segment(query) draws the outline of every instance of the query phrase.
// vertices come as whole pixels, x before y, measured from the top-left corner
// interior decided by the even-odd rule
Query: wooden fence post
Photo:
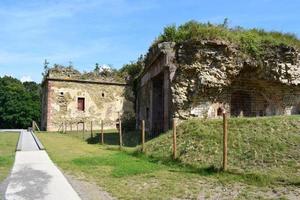
[[[104,142],[104,137],[103,124],[103,120],[101,120],[101,143],[103,146]]]
[[[226,171],[227,169],[227,152],[228,136],[228,126],[227,115],[224,111],[223,116],[223,171]]]
[[[83,141],[85,138],[85,122],[83,122]]]
[[[32,123],[32,131],[38,130],[39,132],[40,130],[36,122],[33,120]]]
[[[142,120],[142,128],[141,126],[142,130],[142,152],[145,152],[145,120]]]
[[[91,138],[93,138],[93,122],[91,120]]]
[[[176,120],[177,122],[176,118],[173,118],[173,124],[172,122],[173,126],[173,159],[175,160],[177,156],[177,143],[176,138],[177,140],[176,136],[177,138],[176,131]]]
[[[123,148],[122,147],[122,123],[120,117],[119,119],[119,146],[120,144],[119,149]]]

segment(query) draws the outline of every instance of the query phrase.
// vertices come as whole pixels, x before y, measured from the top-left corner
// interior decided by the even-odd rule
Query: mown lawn
[[[18,139],[19,135],[18,133],[6,133],[0,132],[0,182],[4,180],[8,175],[13,164],[15,156],[15,152]]]
[[[102,146],[98,144],[89,144],[85,141],[76,137],[71,137],[67,134],[51,133],[39,133],[38,136],[41,140],[53,161],[66,173],[72,174],[79,178],[87,180],[96,183],[113,196],[122,199],[171,199],[175,198],[186,199],[195,199],[204,197],[210,199],[249,199],[258,198],[262,199],[287,198],[293,198],[300,194],[299,188],[296,186],[261,184],[260,180],[257,181],[253,180],[248,181],[240,175],[218,172],[213,169],[208,168],[203,170],[199,170],[189,167],[185,167],[176,162],[162,162],[137,153],[135,148],[125,148],[121,151],[118,151],[118,146]]]

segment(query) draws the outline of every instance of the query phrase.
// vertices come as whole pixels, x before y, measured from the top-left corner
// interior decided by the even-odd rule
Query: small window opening
[[[223,110],[220,106],[217,110],[217,116],[222,116],[223,114]]]
[[[102,93],[102,97],[106,96],[104,95],[106,94]]]
[[[64,95],[64,92],[60,92],[60,95]]]
[[[83,98],[79,97],[78,100],[78,110],[81,111],[85,111],[85,98]]]

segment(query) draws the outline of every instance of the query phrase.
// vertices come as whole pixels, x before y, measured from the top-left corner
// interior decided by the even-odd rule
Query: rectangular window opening
[[[78,110],[81,111],[85,111],[85,98],[83,98],[79,97],[78,100]]]

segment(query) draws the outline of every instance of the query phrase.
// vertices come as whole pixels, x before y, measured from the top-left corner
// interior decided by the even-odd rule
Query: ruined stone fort
[[[129,86],[124,82],[107,81],[89,77],[85,78],[78,72],[66,69],[60,70],[50,70],[43,83],[43,99],[44,103],[42,127],[50,131],[58,130],[63,121],[73,125],[87,121],[99,121],[103,119],[110,123],[113,128],[113,123],[118,117],[118,113],[128,117],[134,117],[138,125],[141,120],[145,120],[147,131],[156,135],[171,128],[172,118],[178,118],[182,120],[194,117],[205,118],[217,118],[225,111],[233,117],[245,116],[250,117],[278,115],[287,115],[300,114],[300,54],[297,48],[285,45],[266,46],[263,57],[259,60],[252,56],[244,54],[237,45],[223,40],[206,40],[193,40],[180,43],[164,42],[153,45],[146,56],[144,69],[138,80],[138,88],[136,97],[132,97],[132,93]],[[100,126],[96,122],[95,126]]]
[[[147,56],[145,69],[140,79],[139,92],[137,98],[137,121],[145,119],[147,128],[151,132],[158,133],[170,129],[172,118],[187,119],[192,117],[209,118],[216,118],[221,115],[225,111],[232,116],[246,116],[251,117],[258,116],[287,115],[300,114],[300,55],[298,50],[292,47],[285,46],[267,47],[262,61],[258,61],[253,57],[244,55],[236,46],[230,43],[219,40],[202,40],[200,41],[188,41],[180,44],[176,44],[172,42],[164,42],[152,47]]]
[[[118,82],[113,79],[100,77],[93,73],[87,73],[83,74],[69,67],[54,67],[48,71],[44,78],[42,85],[42,102],[43,106],[42,113],[42,129],[50,131],[76,130],[89,129],[92,125],[94,129],[101,130],[101,120],[103,120],[106,129],[116,129],[116,122],[121,115],[123,119],[134,117],[134,107],[132,98],[132,92],[129,87],[125,82]]]

